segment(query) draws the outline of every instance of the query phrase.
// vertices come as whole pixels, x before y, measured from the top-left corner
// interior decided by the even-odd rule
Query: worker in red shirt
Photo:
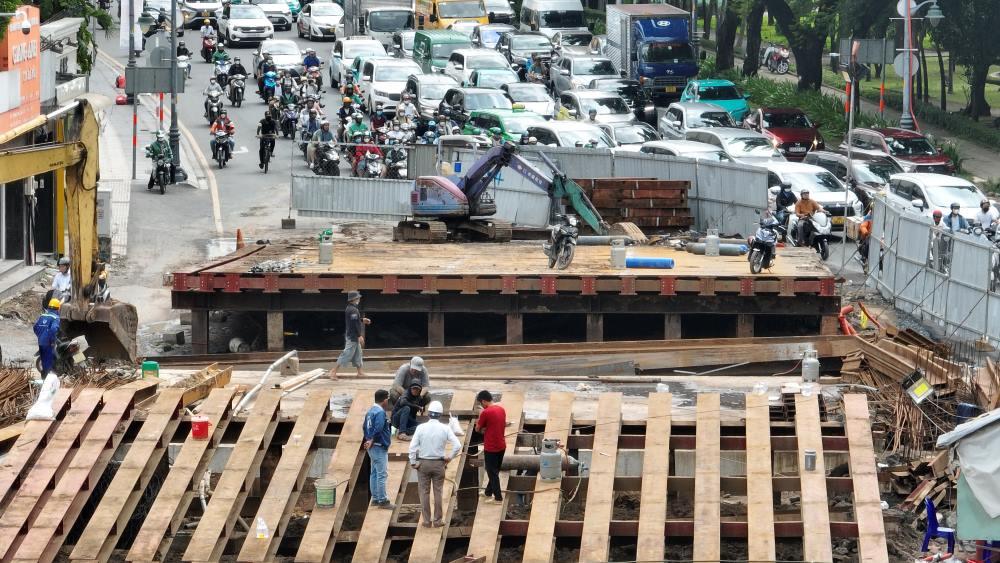
[[[506,448],[505,432],[506,424],[506,413],[502,406],[494,403],[492,394],[484,389],[477,394],[476,401],[483,409],[475,425],[475,430],[483,434],[484,438],[484,465],[488,480],[484,493],[487,498],[484,502],[496,504],[503,502],[499,474]]]

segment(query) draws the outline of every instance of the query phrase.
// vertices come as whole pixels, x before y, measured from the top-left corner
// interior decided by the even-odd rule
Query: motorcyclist
[[[387,120],[384,111],[382,104],[377,104],[375,110],[374,114],[370,118],[372,130],[376,130],[381,129],[385,124]]]
[[[421,139],[422,144],[427,144],[431,145],[436,144],[437,140],[437,136],[436,131],[428,129],[422,136]]]
[[[181,56],[186,56],[190,57],[190,51],[186,46],[184,41],[179,41],[177,45],[176,52],[176,56],[180,57]]]
[[[282,106],[279,99],[275,97],[271,97],[268,102],[266,110],[272,117],[276,121],[280,119],[282,112]]]
[[[163,131],[157,131],[155,141],[145,148],[146,157],[151,159],[155,162],[161,158],[171,163],[171,177],[173,177],[173,166],[172,161],[173,157],[171,148]],[[147,185],[147,189],[152,189],[154,183],[157,169],[154,163]]]
[[[810,192],[807,188],[800,191],[800,197],[799,201],[795,203],[794,211],[798,219],[795,236],[797,245],[801,246],[804,242],[806,218],[811,217],[814,213],[823,211],[823,207],[819,203],[814,200],[810,199]]]
[[[265,112],[263,119],[259,120],[256,133],[259,138],[259,168],[263,169],[265,153],[268,149],[273,153],[275,142],[275,138],[278,133],[278,122],[275,120],[270,112]]]
[[[953,231],[953,232],[969,228],[968,222],[960,213],[961,206],[957,202],[951,204],[950,209],[951,209],[951,213],[943,219],[944,226]]]
[[[307,151],[307,160],[311,169],[315,166],[315,157],[317,146],[321,143],[331,142],[335,140],[334,134],[331,130],[330,121],[323,120],[319,129],[314,132],[311,138]]]
[[[300,95],[304,97],[313,96],[318,97],[320,93],[320,89],[316,82],[313,78],[309,78],[303,81],[299,89]]]
[[[216,148],[215,132],[222,130],[228,133],[228,139],[229,151],[230,157],[233,153],[234,147],[234,136],[235,128],[228,116],[227,111],[223,109],[216,120],[212,125],[209,132],[212,136],[210,143],[211,151],[214,156]]]
[[[775,199],[775,219],[783,226],[787,224],[788,213],[787,208],[796,204],[798,199],[792,190],[792,185],[786,182],[781,184],[780,190]]]
[[[212,63],[215,64],[221,62],[229,62],[230,58],[229,54],[225,51],[225,47],[221,44],[217,46],[217,47],[215,52],[212,57]]]
[[[203,20],[203,24],[200,30],[200,34],[203,40],[207,38],[217,39],[217,32],[215,28],[211,25],[211,21],[207,18]]]
[[[55,361],[55,350],[61,322],[59,312],[61,301],[53,296],[34,325],[33,330],[37,338],[38,344],[42,375],[43,377],[52,371]]]
[[[403,120],[407,122],[412,122],[418,117],[418,109],[411,99],[411,95],[407,93],[404,93],[401,102],[397,108],[397,115]]]
[[[372,134],[367,130],[361,133],[361,142],[356,145],[353,153],[354,159],[353,166],[355,175],[358,175],[358,166],[368,153],[374,153],[380,157],[384,157],[382,151],[372,141]]]
[[[277,72],[277,67],[270,52],[264,52],[263,57],[259,62],[257,66],[258,89],[263,92],[264,77],[267,72]]]
[[[983,198],[980,203],[980,212],[977,213],[976,220],[979,225],[985,230],[995,229],[1000,218],[1000,213],[993,207],[988,199]]]
[[[337,114],[342,123],[350,120],[354,112],[353,101],[351,97],[345,96],[342,101],[343,105],[338,109]]]
[[[267,71],[261,78],[261,88],[260,92],[263,97],[268,100],[274,96],[277,85],[277,73],[274,71]]]
[[[352,123],[348,126],[346,134],[349,138],[353,139],[356,133],[364,133],[369,132],[369,136],[370,134],[368,126],[362,121],[363,117],[362,114],[356,112],[352,116]]]
[[[315,49],[311,48],[306,48],[306,55],[303,60],[303,65],[305,69],[309,69],[311,67],[320,67],[320,60],[316,54]]]
[[[493,145],[494,146],[503,146],[504,142],[502,131],[499,127],[490,127],[489,131]]]
[[[527,132],[523,133],[522,133],[519,139],[519,145],[528,145],[530,137],[528,133]]]
[[[223,95],[223,90],[214,76],[210,77],[208,85],[203,92],[205,99],[204,103],[205,117],[208,117],[209,99],[212,96],[219,97]]]
[[[240,57],[234,57],[231,65],[228,72],[229,77],[239,74],[240,75],[247,76],[248,74],[247,69],[242,65]]]

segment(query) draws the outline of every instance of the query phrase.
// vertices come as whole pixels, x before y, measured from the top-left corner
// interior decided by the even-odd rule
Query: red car
[[[801,109],[793,108],[764,107],[750,112],[744,121],[745,126],[767,136],[786,159],[792,161],[801,161],[809,151],[825,149],[825,142],[818,129],[819,125],[810,121]]]
[[[889,155],[907,172],[954,174],[956,168],[950,158],[942,154],[928,139],[918,132],[897,128],[888,128],[872,129],[856,128],[852,136],[852,150],[875,155]],[[847,149],[847,139],[841,145],[842,151]]]

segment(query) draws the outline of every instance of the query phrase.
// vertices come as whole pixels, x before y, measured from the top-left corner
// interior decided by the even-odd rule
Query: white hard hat
[[[438,414],[438,415],[442,414],[443,410],[442,404],[438,401],[432,401],[427,408],[428,415]]]
[[[418,356],[411,357],[410,366],[413,369],[422,371],[425,367],[424,360]]]

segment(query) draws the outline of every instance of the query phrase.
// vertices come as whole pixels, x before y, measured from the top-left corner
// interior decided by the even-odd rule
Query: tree
[[[102,29],[109,33],[115,23],[110,14],[98,8],[86,0],[42,0],[40,5],[42,22],[59,17],[79,17],[84,19],[77,33],[78,46],[77,51],[77,63],[81,73],[89,74],[93,66],[96,44],[90,30],[91,24],[91,19],[95,19]]]
[[[752,76],[756,75],[760,64],[758,55],[761,47],[761,29],[765,4],[764,0],[753,0],[748,13],[746,31],[746,54],[744,61],[742,72],[744,76]]]
[[[985,90],[990,66],[1000,62],[1000,41],[996,41],[996,33],[1000,26],[1000,0],[939,0],[938,3],[945,17],[932,30],[932,37],[949,51],[954,60],[965,67],[965,72],[970,88],[968,105],[963,111],[974,119],[990,115],[990,107],[985,98]]]
[[[740,19],[737,3],[732,0],[728,0],[725,4],[725,8],[720,18],[717,29],[717,41],[716,70],[726,70],[734,68],[735,62],[734,53],[735,41]]]
[[[819,90],[822,83],[822,63],[823,47],[836,21],[839,0],[764,0],[769,14],[774,17],[779,29],[788,40],[790,48],[794,55],[799,76],[798,89],[803,90]]]

